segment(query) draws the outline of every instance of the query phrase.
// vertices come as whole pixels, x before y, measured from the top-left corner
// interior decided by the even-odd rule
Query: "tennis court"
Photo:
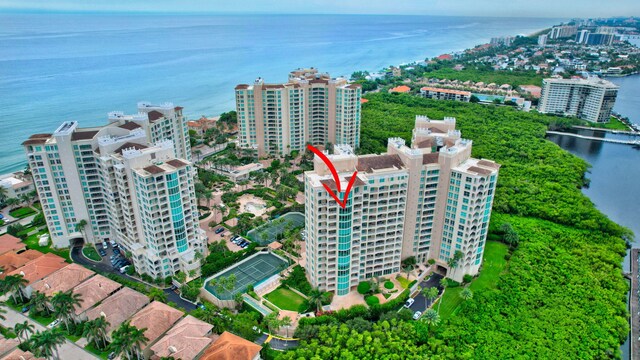
[[[273,254],[266,252],[261,252],[250,257],[230,268],[209,278],[205,284],[205,289],[219,299],[224,300],[232,300],[237,293],[244,293],[249,286],[254,286],[285,269],[288,265],[287,261]],[[218,284],[225,281],[221,278],[227,278],[234,273],[236,279],[235,284],[231,290],[226,289]]]
[[[246,237],[262,246],[264,246],[276,240],[279,235],[284,233],[287,229],[291,229],[304,226],[305,219],[304,214],[297,212],[291,212],[283,215],[279,218],[275,219],[248,232]]]

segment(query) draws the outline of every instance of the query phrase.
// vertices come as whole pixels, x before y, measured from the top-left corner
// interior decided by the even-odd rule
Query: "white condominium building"
[[[200,268],[194,252],[206,252],[206,238],[199,228],[194,186],[195,169],[189,161],[176,155],[177,152],[188,156],[190,150],[186,135],[186,123],[182,116],[182,108],[167,104],[155,107],[141,102],[138,115],[125,115],[120,112],[109,113],[109,125],[81,129],[75,121],[64,122],[53,134],[35,134],[23,143],[54,247],[68,247],[73,239],[84,237],[90,244],[114,240],[132,254],[133,263],[138,273],[146,273],[155,278],[170,276],[181,270],[186,272]],[[82,230],[76,227],[83,219],[88,223]]]
[[[240,147],[255,149],[259,156],[271,155],[282,156],[294,151],[304,150],[306,143],[322,146],[328,144],[347,144],[355,148],[359,147],[360,138],[361,96],[361,84],[349,84],[346,78],[332,78],[327,74],[318,73],[316,68],[294,70],[290,73],[288,82],[283,84],[266,84],[260,77],[251,85],[242,84],[235,87]]]
[[[541,113],[565,115],[566,116],[574,116],[588,121],[601,123],[608,122],[618,93],[618,86],[606,80],[600,79],[596,77],[592,77],[587,79],[544,79],[542,89],[540,101],[538,109]]]
[[[439,88],[429,87],[421,87],[420,92],[421,96],[426,98],[438,100],[451,100],[456,101],[469,102],[473,93],[466,91]]]
[[[460,281],[465,274],[475,275],[480,270],[499,167],[494,161],[471,159],[471,141],[462,139],[452,117],[439,121],[417,116],[411,147],[406,146],[403,139],[389,138],[387,154],[356,156],[348,145],[335,145],[333,155],[327,155],[338,171],[342,199],[352,174],[357,171],[356,179],[344,209],[337,204],[324,188],[325,184],[337,192],[337,186],[330,171],[318,156],[314,160],[314,170],[305,173],[305,214],[307,273],[313,286],[343,296],[361,281],[378,276],[384,276],[399,272],[401,260],[414,255],[420,263],[432,259],[449,272],[447,276]],[[454,267],[448,265],[458,250],[462,256]]]

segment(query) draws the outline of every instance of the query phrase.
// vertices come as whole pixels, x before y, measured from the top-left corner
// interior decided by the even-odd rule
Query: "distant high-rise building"
[[[357,174],[344,209],[338,205],[327,192],[325,185],[337,192],[337,186],[329,169],[317,156],[314,160],[314,170],[305,173],[306,270],[313,286],[342,295],[346,294],[361,281],[379,276],[385,276],[399,272],[402,259],[414,256],[420,263],[434,259],[437,265],[447,270],[448,276],[458,281],[466,274],[476,275],[481,265],[499,167],[495,162],[471,158],[472,142],[461,138],[460,131],[456,130],[454,117],[436,121],[417,115],[411,147],[406,146],[402,138],[390,138],[386,154],[356,156],[348,145],[335,145],[333,155],[327,155],[337,170],[342,192],[338,196],[344,199],[344,192],[355,170]],[[461,255],[455,266],[450,262],[457,254]]]
[[[615,38],[615,35],[611,34],[597,33],[592,33],[587,36],[585,43],[588,45],[599,46],[611,46]]]
[[[588,79],[544,79],[540,101],[538,109],[541,113],[559,114],[569,116],[574,116],[588,121],[601,123],[608,122],[618,93],[618,86],[608,81],[597,78],[590,78]]]
[[[580,30],[577,34],[575,39],[576,43],[581,44],[582,44],[586,43],[588,36],[590,33],[590,31],[588,30]]]
[[[490,43],[491,45],[498,46],[500,45],[509,46],[511,45],[514,39],[514,37],[510,36],[506,36],[502,37],[497,37],[491,38]]]
[[[554,26],[551,30],[549,37],[551,39],[556,39],[572,37],[572,36],[576,35],[577,31],[577,27],[574,25],[563,25],[559,26]]]
[[[539,46],[543,46],[546,45],[548,37],[548,35],[547,34],[543,34],[538,36],[538,44]]]
[[[260,77],[251,85],[242,84],[235,87],[239,133],[238,138],[241,147],[257,150],[259,156],[269,155],[282,156],[294,151],[304,150],[306,143],[323,146],[327,144],[348,144],[354,148],[360,147],[361,84],[351,84],[344,78],[332,78],[327,74],[318,73],[317,69],[297,69],[289,74],[289,82],[282,84],[266,84]]]
[[[138,106],[139,114],[125,115],[121,112],[109,113],[109,124],[101,127],[79,128],[76,121],[65,121],[53,134],[35,134],[23,143],[54,247],[69,247],[72,240],[82,238],[91,243],[115,241],[131,254],[136,271],[157,278],[164,278],[180,271],[199,270],[199,262],[195,254],[206,252],[206,238],[199,226],[193,179],[196,171],[189,161],[190,151],[182,109],[169,103],[157,106],[141,102]],[[77,227],[84,220],[87,226]]]
[[[619,28],[615,27],[605,26],[598,26],[595,32],[597,33],[604,34],[617,34]]]

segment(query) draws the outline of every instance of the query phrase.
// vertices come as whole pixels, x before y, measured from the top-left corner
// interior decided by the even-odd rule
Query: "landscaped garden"
[[[470,283],[469,288],[474,292],[484,289],[495,288],[499,277],[506,265],[505,255],[508,253],[508,246],[503,243],[492,241],[488,241],[485,246],[482,269],[479,276]],[[439,306],[441,319],[446,319],[453,315],[463,301],[460,295],[464,288],[458,284],[450,281],[442,298],[438,301],[443,303]],[[437,302],[434,306],[438,306]]]
[[[285,287],[280,286],[275,290],[263,296],[272,303],[278,307],[283,310],[287,310],[299,312],[303,312],[307,310],[300,307],[302,306],[307,307],[306,299],[301,296],[295,292]]]
[[[98,261],[98,262],[102,260],[102,258],[98,253],[94,246],[92,245],[87,245],[83,247],[82,251],[84,256],[94,261]]]
[[[36,213],[36,212],[37,211],[30,207],[24,207],[16,209],[15,209],[9,212],[9,215],[15,218],[21,219],[32,215]]]

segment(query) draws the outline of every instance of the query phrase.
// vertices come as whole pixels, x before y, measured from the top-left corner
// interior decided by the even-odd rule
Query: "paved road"
[[[424,313],[430,304],[428,299],[420,292],[414,299],[415,301],[410,308],[412,312],[420,311]],[[442,289],[439,284],[439,283],[443,276],[439,274],[433,273],[430,277],[420,283],[421,288],[433,287],[437,287],[439,290],[439,295],[442,293]]]
[[[120,273],[119,270],[113,268],[110,263],[110,257],[113,253],[110,247],[106,250],[107,254],[101,262],[95,262],[88,259],[82,254],[81,246],[74,246],[71,251],[71,259],[75,262],[91,269],[96,269],[103,273],[111,273],[128,280],[141,283],[139,280]],[[188,311],[196,310],[196,305],[190,302],[186,301],[179,297],[179,295],[174,292],[169,288],[163,290],[166,295],[168,300],[177,304],[177,306],[181,307]]]
[[[65,343],[59,347],[59,351],[60,359],[99,360],[99,358],[86,351],[74,343],[67,339]],[[36,331],[44,331],[46,328],[33,320],[10,308],[4,307],[8,312],[4,315],[5,319],[0,321],[3,326],[8,328],[12,328],[18,323],[22,323],[26,320],[35,327]]]

